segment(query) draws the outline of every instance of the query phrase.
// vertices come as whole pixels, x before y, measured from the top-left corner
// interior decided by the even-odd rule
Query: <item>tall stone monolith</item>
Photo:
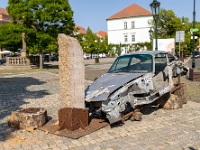
[[[60,85],[60,100],[61,108],[67,108],[65,107],[72,108],[85,108],[84,95],[84,81],[85,71],[83,59],[83,51],[77,39],[71,37],[64,34],[60,34],[58,35],[59,53],[59,65]]]

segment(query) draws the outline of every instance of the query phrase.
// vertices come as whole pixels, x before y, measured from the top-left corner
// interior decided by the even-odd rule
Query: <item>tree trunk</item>
[[[41,52],[39,52],[39,54],[40,60],[39,58],[40,62],[40,69],[43,69],[43,53]]]
[[[4,51],[3,50],[3,48],[1,44],[0,45],[0,52]],[[0,58],[2,58],[2,54],[0,54]]]

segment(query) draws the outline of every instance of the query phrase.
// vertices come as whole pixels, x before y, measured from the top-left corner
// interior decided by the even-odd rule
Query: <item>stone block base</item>
[[[76,130],[80,128],[85,129],[86,126],[88,126],[88,121],[89,116],[88,109],[78,108],[61,108],[58,112],[59,121],[59,125],[60,129],[59,130],[67,129],[68,130],[72,131]]]

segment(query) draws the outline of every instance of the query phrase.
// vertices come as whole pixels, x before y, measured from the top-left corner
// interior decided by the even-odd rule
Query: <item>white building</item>
[[[129,6],[113,15],[106,19],[107,23],[108,43],[115,44],[126,44],[130,46],[134,44],[146,42],[150,42],[150,37],[149,32],[151,25],[152,27],[152,22],[153,18],[152,13],[137,5],[138,4],[133,4]]]

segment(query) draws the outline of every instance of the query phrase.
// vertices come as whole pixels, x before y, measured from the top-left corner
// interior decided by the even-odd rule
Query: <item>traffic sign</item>
[[[198,32],[200,30],[197,28],[192,28],[191,27],[190,32]]]
[[[198,37],[199,36],[194,36],[194,39],[197,39]],[[193,39],[193,36],[191,36],[191,39]]]
[[[184,42],[185,38],[185,32],[183,31],[176,31],[176,42]]]

